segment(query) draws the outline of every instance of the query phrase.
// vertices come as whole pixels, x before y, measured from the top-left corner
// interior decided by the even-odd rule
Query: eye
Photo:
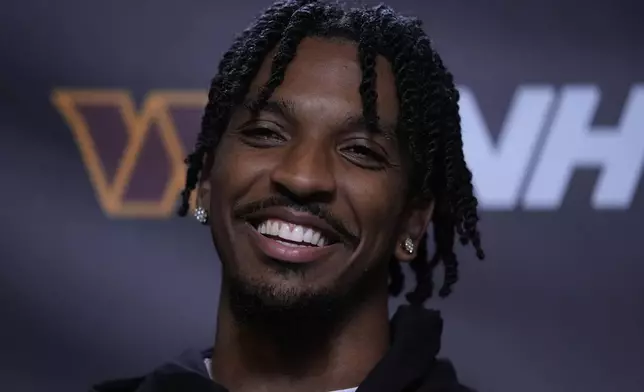
[[[371,148],[361,144],[354,144],[343,148],[342,151],[347,158],[354,163],[364,168],[374,170],[380,170],[387,166],[388,162],[387,158],[382,154]]]
[[[280,132],[266,127],[254,126],[256,127],[247,128],[240,131],[241,139],[247,144],[259,148],[266,148],[278,145],[287,140]]]

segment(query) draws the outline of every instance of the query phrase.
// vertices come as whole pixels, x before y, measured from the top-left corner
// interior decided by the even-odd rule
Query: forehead
[[[356,44],[345,40],[308,37],[303,40],[298,47],[295,57],[288,66],[284,79],[273,95],[288,100],[299,106],[323,105],[329,109],[354,115],[362,113],[362,101],[359,90],[363,74],[360,66]],[[378,114],[383,122],[395,123],[398,115],[398,101],[394,75],[389,62],[383,56],[377,56],[375,68],[377,79],[376,90],[378,97],[377,108]],[[265,60],[251,86],[251,91],[256,91],[269,79],[273,52]]]

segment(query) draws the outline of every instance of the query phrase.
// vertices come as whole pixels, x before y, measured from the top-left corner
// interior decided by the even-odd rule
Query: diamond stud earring
[[[404,242],[402,245],[404,250],[410,255],[414,253],[415,249],[415,246],[413,241],[409,236]]]
[[[197,221],[202,224],[206,224],[208,221],[208,213],[203,207],[199,206],[197,207],[196,207],[194,211],[194,215]]]

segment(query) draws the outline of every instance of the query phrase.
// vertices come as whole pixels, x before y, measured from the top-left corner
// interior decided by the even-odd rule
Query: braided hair
[[[238,36],[219,64],[217,74],[212,80],[199,134],[194,150],[186,159],[188,169],[178,214],[185,217],[189,209],[190,194],[197,186],[206,155],[213,153],[228,124],[233,109],[242,102],[267,55],[274,51],[270,77],[260,91],[259,105],[264,104],[283,80],[288,66],[295,56],[298,45],[306,36],[347,39],[357,43],[362,76],[359,88],[363,104],[363,113],[369,127],[378,127],[376,80],[376,58],[383,55],[392,65],[400,105],[397,131],[399,139],[405,141],[411,154],[412,169],[410,186],[417,197],[434,202],[435,207],[432,222],[435,248],[433,257],[428,257],[427,234],[421,239],[415,259],[409,264],[416,276],[417,287],[405,296],[411,304],[421,304],[431,297],[434,289],[433,270],[442,262],[445,275],[438,296],[447,297],[458,279],[458,262],[453,249],[457,235],[463,245],[471,243],[479,260],[484,258],[478,227],[477,200],[473,193],[472,177],[464,158],[458,102],[459,96],[451,73],[446,70],[439,55],[433,48],[418,19],[401,16],[386,6],[345,10],[338,5],[308,0],[282,0],[273,4],[249,27]],[[389,266],[391,296],[397,296],[403,291],[404,277],[399,261],[392,257]]]

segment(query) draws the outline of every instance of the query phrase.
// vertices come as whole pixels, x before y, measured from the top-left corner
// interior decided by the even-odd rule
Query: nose
[[[334,173],[332,158],[319,143],[312,141],[308,143],[294,144],[283,154],[280,161],[271,172],[271,181],[275,190],[289,197],[299,201],[324,203],[330,201],[336,193],[336,181]]]

